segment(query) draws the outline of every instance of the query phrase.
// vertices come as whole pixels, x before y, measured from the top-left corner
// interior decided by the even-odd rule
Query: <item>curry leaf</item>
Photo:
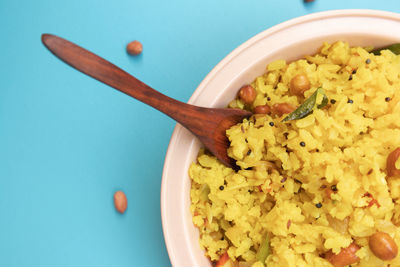
[[[318,88],[309,98],[305,100],[306,101],[295,110],[283,119],[282,122],[301,119],[309,115],[316,109],[320,109],[327,105],[328,101],[328,99],[323,89],[322,88]]]
[[[384,50],[389,50],[395,54],[398,55],[400,54],[400,43],[395,43],[397,44],[394,44],[381,48],[373,50],[372,53],[375,55],[380,55],[381,51]]]
[[[265,238],[262,243],[261,243],[256,255],[256,259],[264,264],[266,259],[270,253],[270,249],[269,238],[268,234],[266,234]]]

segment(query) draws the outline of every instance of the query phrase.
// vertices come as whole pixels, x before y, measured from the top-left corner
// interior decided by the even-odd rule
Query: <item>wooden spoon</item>
[[[57,57],[74,68],[118,90],[144,103],[149,105],[172,118],[178,122],[198,137],[205,147],[223,163],[227,166],[236,169],[237,167],[234,160],[227,155],[227,149],[229,145],[229,141],[226,135],[226,130],[246,118],[253,114],[250,112],[238,109],[216,108],[208,108],[200,107],[184,103],[171,98],[160,93],[111,63],[100,57],[66,40],[54,35],[46,34],[42,34],[42,43]]]

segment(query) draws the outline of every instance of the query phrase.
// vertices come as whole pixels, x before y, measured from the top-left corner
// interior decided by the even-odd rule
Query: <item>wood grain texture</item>
[[[227,151],[230,142],[226,136],[226,130],[232,126],[240,122],[245,118],[251,116],[250,112],[238,109],[229,109],[207,108],[195,106],[178,101],[160,93],[113,64],[85,49],[80,47],[75,44],[57,36],[49,34],[42,34],[42,43],[57,57],[74,68],[140,101],[149,105],[172,118],[178,122],[198,137],[205,147],[223,163],[227,166],[237,169],[234,159],[228,158]]]

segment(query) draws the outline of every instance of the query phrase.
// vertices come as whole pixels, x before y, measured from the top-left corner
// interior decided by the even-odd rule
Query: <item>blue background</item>
[[[91,50],[131,73],[154,88],[174,98],[186,101],[207,73],[233,49],[254,35],[276,24],[298,16],[325,10],[349,8],[366,8],[400,12],[398,0],[373,1],[357,0],[317,0],[306,5],[300,0],[255,0],[149,1],[72,0],[66,1],[44,0],[0,0],[0,180],[0,266],[170,266],[162,234],[160,211],[160,189],[163,161],[175,122],[164,115],[74,70],[51,55],[40,43],[40,34],[48,32],[62,36]],[[125,214],[118,214],[113,207],[113,192],[123,190],[128,198],[128,208]],[[124,45],[136,39],[143,43],[144,53],[137,57],[127,56]]]

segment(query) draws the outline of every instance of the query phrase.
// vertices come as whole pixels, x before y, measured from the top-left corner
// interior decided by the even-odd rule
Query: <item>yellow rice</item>
[[[227,251],[230,259],[254,262],[254,266],[263,266],[264,263],[255,261],[255,255],[265,235],[270,234],[271,253],[266,260],[266,266],[333,266],[320,255],[330,250],[335,253],[355,242],[362,248],[357,252],[360,262],[351,266],[400,266],[400,256],[389,262],[384,262],[373,255],[368,246],[368,237],[377,231],[386,231],[400,246],[400,178],[386,176],[386,161],[388,154],[400,145],[400,58],[389,51],[383,51],[379,57],[360,47],[350,47],[346,42],[324,43],[317,54],[288,64],[283,59],[269,64],[265,74],[256,78],[252,85],[257,91],[256,101],[248,109],[264,104],[289,103],[297,108],[305,100],[289,94],[289,83],[294,76],[300,73],[306,74],[311,83],[311,89],[305,92],[306,99],[320,86],[324,89],[328,98],[336,101],[302,119],[282,124],[282,117],[266,115],[255,115],[228,130],[227,135],[231,143],[228,153],[241,168],[238,172],[226,167],[202,149],[195,163],[190,166],[189,174],[192,180],[191,191],[191,208],[193,222],[200,232],[200,246],[212,261],[216,261]],[[322,187],[336,185],[337,190],[328,199]],[[234,99],[229,106],[235,108],[246,108],[240,100]],[[368,206],[371,197],[365,195],[368,191],[380,204]],[[321,202],[321,209],[315,206]],[[350,98],[354,103],[347,103]],[[391,100],[385,101],[388,96]]]

